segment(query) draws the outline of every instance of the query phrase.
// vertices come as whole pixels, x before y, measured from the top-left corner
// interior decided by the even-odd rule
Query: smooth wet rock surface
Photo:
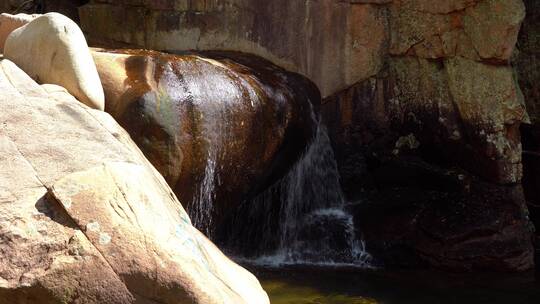
[[[297,74],[290,73],[258,58],[242,54],[227,53],[174,55],[150,51],[122,50],[113,51],[95,50],[93,54],[106,94],[106,110],[124,127],[148,158],[162,174],[189,211],[196,225],[211,235],[215,229],[219,229],[221,219],[232,212],[245,200],[255,195],[283,176],[298,158],[311,138],[315,129],[314,108],[320,101],[318,90],[311,82]]]

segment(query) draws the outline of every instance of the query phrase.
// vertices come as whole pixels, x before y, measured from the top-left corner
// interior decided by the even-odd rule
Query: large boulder
[[[74,96],[83,103],[93,108],[104,110],[104,96],[102,86],[84,36],[80,29],[72,20],[58,13],[48,13],[15,30],[9,34],[4,47],[4,57],[14,62],[39,83],[57,84],[64,87]]]
[[[150,51],[114,51],[96,50],[93,54],[106,93],[106,110],[125,128],[147,157],[163,175],[189,211],[196,225],[211,235],[213,229],[220,226],[219,220],[241,204],[246,199],[261,191],[285,174],[303,151],[313,134],[315,123],[313,104],[319,104],[320,96],[316,87],[307,79],[296,74],[287,72],[259,58],[242,54],[226,54],[235,60],[228,59],[221,54],[195,55],[173,55]]]
[[[91,109],[76,100],[60,87],[48,85],[41,87],[8,60],[1,60],[0,66],[0,203],[0,304],[105,303],[269,303],[267,296],[254,276],[225,257],[211,242],[192,226],[189,217],[162,177],[144,157],[125,131],[106,113]]]

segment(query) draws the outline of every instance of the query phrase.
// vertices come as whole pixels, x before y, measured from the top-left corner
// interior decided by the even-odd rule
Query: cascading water
[[[206,236],[212,237],[214,228],[213,221],[214,203],[216,196],[217,187],[221,184],[218,167],[217,167],[226,152],[226,145],[223,143],[228,139],[230,126],[226,124],[229,119],[225,104],[213,104],[207,105],[203,103],[195,106],[199,116],[199,121],[201,128],[198,140],[205,145],[204,166],[204,172],[202,178],[199,182],[192,199],[192,207],[187,209],[193,224],[199,231],[203,232]]]
[[[198,181],[188,212],[195,227],[218,243],[236,254],[253,256],[257,262],[276,264],[347,264],[361,266],[368,266],[371,258],[366,252],[363,243],[356,233],[353,218],[346,210],[347,204],[340,186],[338,170],[326,128],[320,121],[310,104],[311,122],[304,122],[316,127],[313,138],[302,156],[283,178],[254,199],[245,202],[221,222],[217,230],[212,220],[215,214],[214,202],[221,183],[219,175],[227,158],[227,144],[231,139],[231,115],[228,111],[232,106],[220,103],[206,103],[192,100],[194,125],[199,127],[193,132],[196,141],[201,143],[204,172]],[[216,95],[220,90],[214,90]]]
[[[216,187],[219,182],[216,166],[219,161],[218,157],[224,148],[223,142],[228,133],[226,124],[227,118],[226,104],[210,104],[194,97],[190,92],[196,92],[202,88],[194,85],[198,82],[178,74],[172,63],[164,64],[160,82],[168,86],[160,86],[160,90],[167,93],[160,96],[160,103],[157,107],[174,107],[173,100],[183,100],[190,105],[188,117],[192,119],[196,128],[192,130],[195,143],[201,143],[197,150],[204,155],[197,155],[193,158],[199,158],[204,160],[204,173],[198,182],[198,186],[193,195],[191,207],[187,211],[194,226],[208,237],[212,232],[212,216]],[[167,124],[175,124],[177,117],[170,117]],[[166,111],[161,109],[161,113],[176,113],[173,108]]]
[[[193,202],[193,207],[189,209],[189,214],[193,224],[197,229],[205,234],[205,235],[210,236],[212,232],[212,218],[213,204],[215,197],[215,193],[216,181],[219,177],[216,173],[217,154],[215,148],[210,148],[207,154],[207,160],[203,179],[194,195]]]
[[[353,218],[346,210],[346,202],[339,183],[339,175],[326,127],[319,122],[317,126],[316,135],[304,154],[298,162],[284,178],[256,198],[251,204],[262,206],[267,206],[275,202],[275,196],[279,195],[280,206],[279,215],[277,248],[271,255],[262,255],[254,260],[258,263],[275,265],[290,264],[349,264],[362,267],[369,267],[371,258],[364,248],[364,244],[357,236],[355,232]],[[263,231],[263,238],[272,238],[276,232],[269,227]]]

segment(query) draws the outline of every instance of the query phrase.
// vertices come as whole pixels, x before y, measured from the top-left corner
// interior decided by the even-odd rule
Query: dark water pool
[[[449,274],[433,272],[405,271],[394,272],[382,271],[368,271],[355,269],[335,268],[263,268],[246,266],[255,273],[268,293],[273,304],[437,304],[495,304],[499,303],[512,304],[540,304],[540,274],[532,272],[521,274],[485,274],[479,275]]]

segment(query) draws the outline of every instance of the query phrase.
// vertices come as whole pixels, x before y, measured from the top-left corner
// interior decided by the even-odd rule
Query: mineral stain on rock
[[[146,156],[162,174],[189,211],[194,224],[208,235],[212,236],[216,228],[220,227],[220,221],[243,201],[249,199],[282,176],[298,158],[314,131],[315,123],[311,115],[312,107],[320,103],[320,96],[316,87],[308,80],[296,74],[288,72],[262,59],[240,53],[218,53],[177,55],[138,50],[94,50],[93,55],[105,89],[107,101],[106,110],[127,130]]]

